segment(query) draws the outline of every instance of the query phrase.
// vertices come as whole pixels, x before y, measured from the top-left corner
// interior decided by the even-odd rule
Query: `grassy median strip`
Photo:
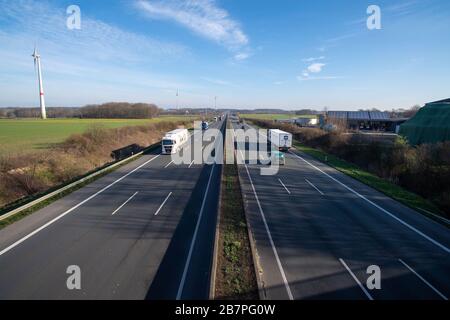
[[[223,169],[222,184],[221,203],[219,220],[219,239],[218,243],[215,294],[215,299],[258,299],[258,292],[256,278],[245,215],[237,168],[236,164],[233,165],[225,164]]]
[[[361,169],[357,166],[323,151],[303,145],[296,141],[294,141],[294,146],[299,150],[331,166],[349,176],[364,183],[369,186],[406,205],[417,210],[433,219],[440,220],[432,215],[440,212],[438,208],[425,199],[375,175]]]

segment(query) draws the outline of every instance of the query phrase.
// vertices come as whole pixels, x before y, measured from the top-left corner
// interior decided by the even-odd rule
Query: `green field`
[[[50,119],[46,120],[34,119],[0,119],[0,152],[24,152],[32,150],[44,150],[53,144],[61,142],[71,135],[77,133],[81,133],[93,125],[101,125],[107,128],[116,128],[126,126],[144,125],[161,121],[169,121],[192,120],[198,118],[194,116],[162,116],[154,119]]]
[[[285,114],[266,114],[260,113],[262,114],[240,114],[241,119],[242,118],[250,119],[271,120],[291,119],[294,118],[316,118],[316,115],[305,115]]]

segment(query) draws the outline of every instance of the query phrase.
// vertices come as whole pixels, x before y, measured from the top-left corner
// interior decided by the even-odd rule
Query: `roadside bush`
[[[435,203],[446,215],[450,217],[450,141],[442,143],[420,145],[416,147],[409,146],[404,138],[398,137],[393,141],[378,141],[366,135],[347,134],[341,130],[329,132],[316,128],[301,128],[294,125],[265,120],[252,120],[256,125],[267,128],[276,128],[293,133],[294,138],[304,145],[319,149],[352,163],[382,178],[386,179]]]

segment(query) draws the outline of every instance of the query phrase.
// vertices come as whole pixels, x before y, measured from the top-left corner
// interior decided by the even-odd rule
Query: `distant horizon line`
[[[327,106],[325,107],[304,107],[284,109],[284,108],[269,107],[265,108],[233,107],[216,107],[218,108],[210,107],[173,107],[159,106],[153,103],[147,103],[156,105],[157,107],[166,111],[191,110],[207,109],[210,110],[231,110],[254,111],[283,111],[288,113],[300,111],[305,110],[310,110],[315,112],[334,111],[358,111],[362,110],[366,111],[370,111],[375,109],[379,111],[389,112],[393,110],[407,110],[416,106],[422,107],[426,104],[421,104],[417,103],[408,107],[393,107],[388,109],[384,108],[371,107],[345,108],[335,108]],[[81,105],[83,106],[47,106],[47,109],[52,108],[82,108],[86,106],[95,105],[100,105],[108,103],[116,103],[114,102],[107,102],[103,103],[94,104],[96,103]],[[11,109],[20,108],[39,109],[39,106],[0,106],[0,109]],[[125,102],[130,104],[141,103],[146,103],[144,102]],[[120,102],[124,103],[123,101]]]

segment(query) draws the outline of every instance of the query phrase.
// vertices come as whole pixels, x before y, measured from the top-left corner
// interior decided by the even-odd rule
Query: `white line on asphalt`
[[[321,191],[313,184],[307,179],[305,177],[305,181],[317,191],[322,195],[323,195],[325,194]]]
[[[396,220],[411,230],[415,232],[443,250],[447,253],[450,253],[450,249],[422,232],[396,216],[359,193],[338,180],[311,163],[300,156],[296,154],[291,151],[290,153],[294,155],[309,165],[325,175],[342,186],[356,195],[362,199],[366,201],[386,214],[392,218]]]
[[[270,242],[271,246],[277,262],[278,267],[282,277],[284,284],[285,287],[290,300],[294,299],[288,282],[283,268],[276,248],[266,220],[265,215],[262,208],[255,188],[250,174],[247,166],[244,161],[244,164],[254,195],[259,208],[260,213]],[[244,155],[243,155],[241,150],[239,150],[241,154],[241,156],[244,160]]]
[[[188,168],[192,168],[191,167],[194,162],[194,160],[192,160],[188,167]]]
[[[445,222],[446,224],[450,224],[450,220],[436,214],[425,209],[418,207],[418,209],[422,211],[427,213],[427,214],[431,215],[436,218],[440,220]]]
[[[368,298],[369,300],[373,300],[373,298],[363,285],[361,283],[355,275],[347,265],[344,261],[343,259],[339,258],[339,260],[341,263],[346,269],[347,270],[358,285]]]
[[[114,215],[116,213],[124,206],[135,197],[138,193],[138,191],[136,192],[121,205],[110,215]]]
[[[155,215],[159,215],[158,214],[165,204],[172,194],[172,192],[170,192],[163,202],[155,213],[154,215],[157,216]]]
[[[164,168],[166,168],[171,165],[174,161],[174,160],[170,161]]]
[[[188,271],[191,258],[197,235],[199,227],[202,217],[211,182],[215,165],[213,165],[206,188],[199,215],[191,242],[187,259],[184,268],[182,276],[178,290],[176,298],[176,300],[180,300],[183,292],[184,286],[186,280],[187,272]]]
[[[287,192],[288,194],[292,194],[291,193],[279,177],[278,179],[279,181],[284,188]]]
[[[432,285],[420,275],[415,271],[407,264],[401,259],[398,259],[400,262],[414,274],[427,285],[434,291],[442,298],[445,300],[448,300],[448,298]]]
[[[131,171],[113,182],[97,192],[73,207],[69,209],[50,221],[30,233],[1,251],[0,252],[0,256],[7,252],[28,239],[39,232],[52,224],[71,212],[103,192],[122,180],[149,163],[160,156],[159,154]]]

